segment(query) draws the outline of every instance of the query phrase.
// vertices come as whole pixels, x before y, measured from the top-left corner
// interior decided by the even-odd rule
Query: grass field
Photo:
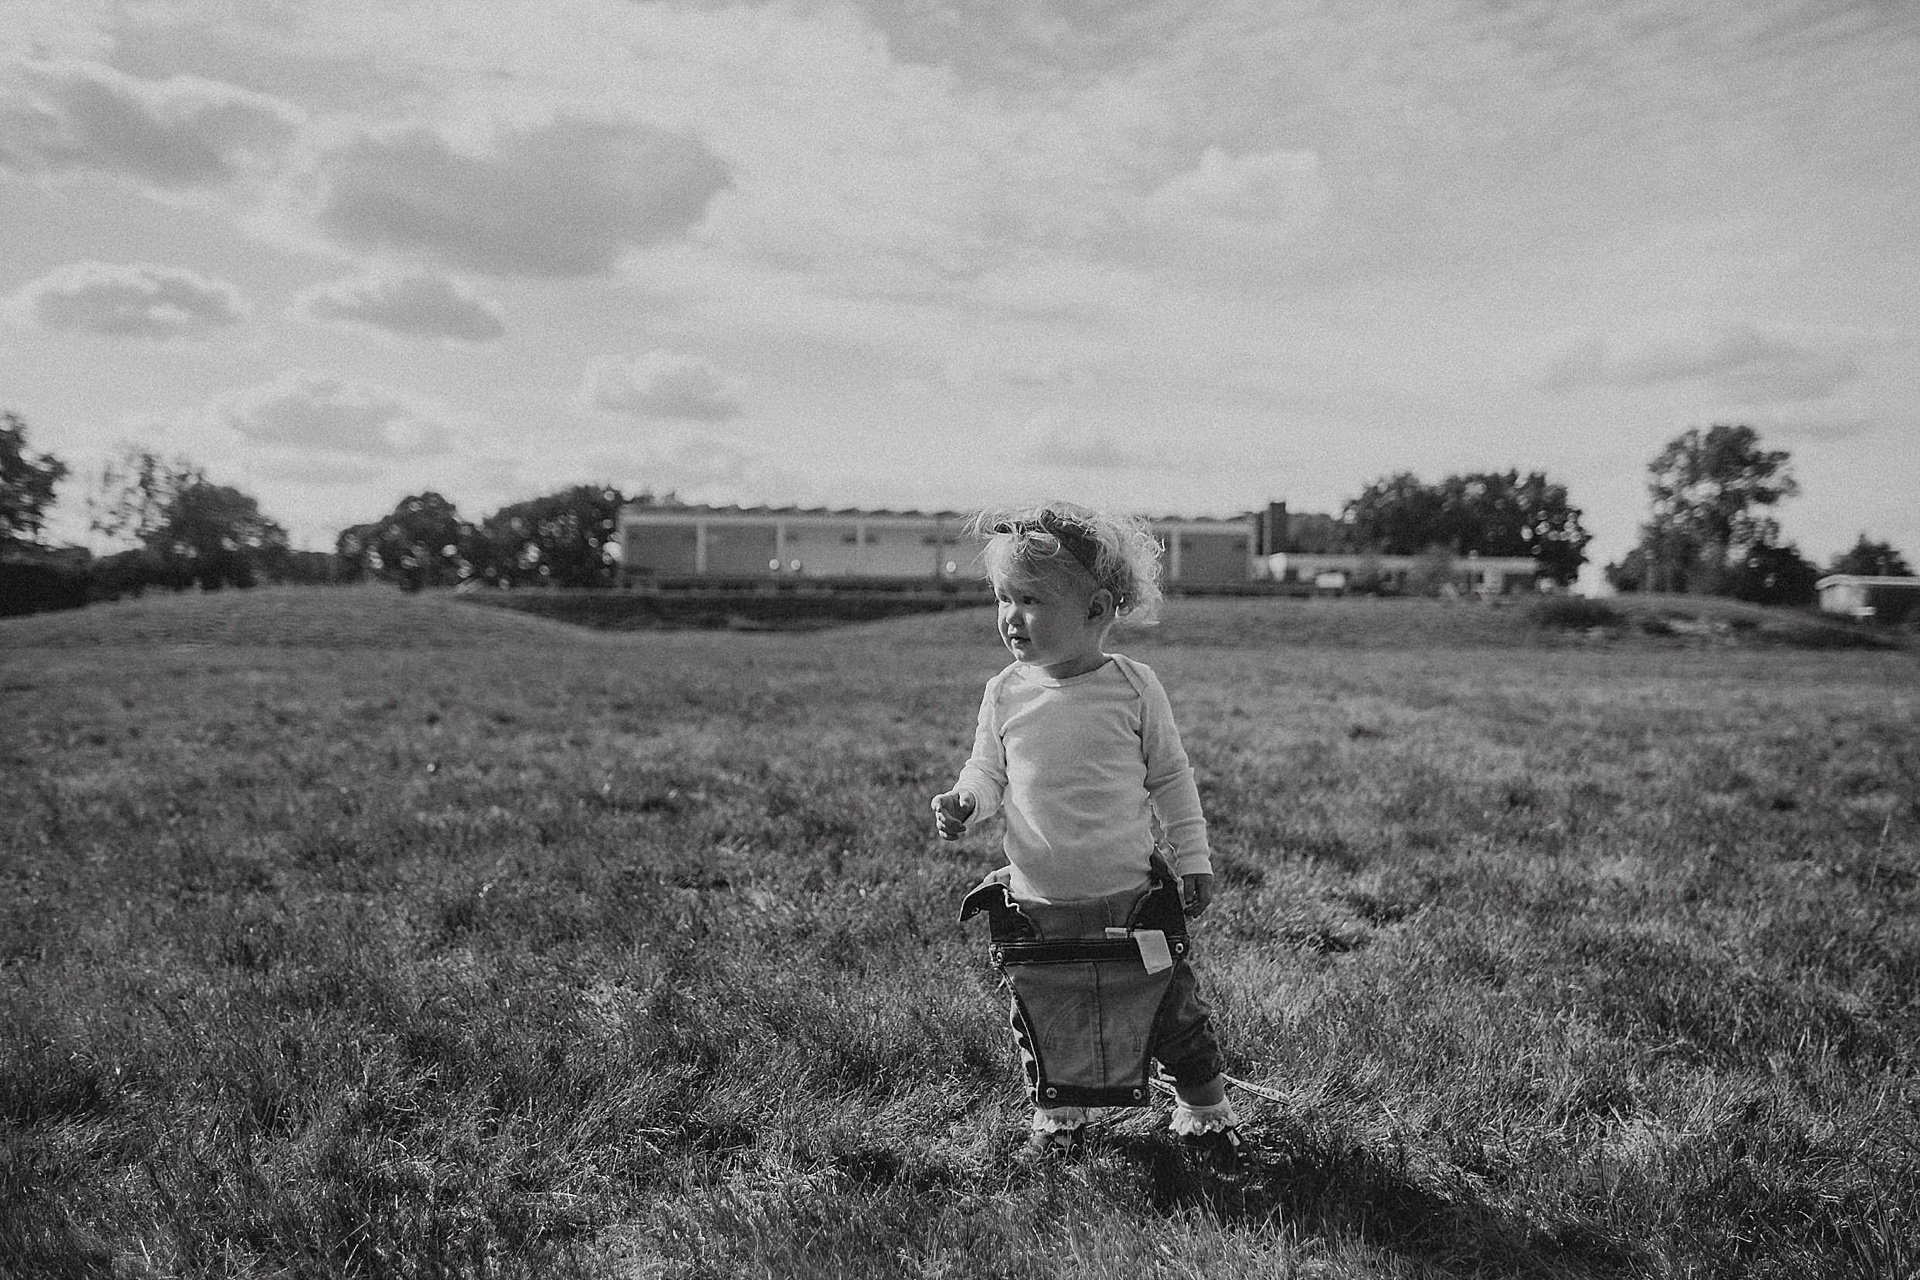
[[[1840,649],[1816,623],[1750,612],[1652,630],[1542,631],[1523,611],[1417,602],[1175,601],[1166,627],[1115,639],[1162,674],[1203,782],[1223,896],[1199,930],[1200,960],[1240,1076],[1286,1099],[1243,1097],[1261,1155],[1238,1179],[1190,1168],[1150,1115],[1116,1117],[1077,1167],[1033,1173],[1008,1164],[1023,1109],[983,939],[954,922],[959,895],[998,861],[993,837],[939,845],[925,807],[963,762],[981,684],[1002,659],[978,610],[801,634],[588,632],[438,596],[317,588],[148,599],[0,623],[0,1276],[1214,1277],[1219,1276],[1912,1277],[1920,1262],[1920,664],[1912,648]]]

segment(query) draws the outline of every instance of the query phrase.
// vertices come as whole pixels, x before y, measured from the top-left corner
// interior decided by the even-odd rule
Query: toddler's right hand
[[[971,795],[956,790],[943,793],[932,798],[931,807],[935,815],[937,829],[941,839],[949,841],[956,840],[963,834],[976,806],[975,799]]]

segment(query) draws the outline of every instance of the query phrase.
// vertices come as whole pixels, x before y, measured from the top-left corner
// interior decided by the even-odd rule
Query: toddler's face
[[[1101,647],[1106,628],[1106,616],[1092,607],[1091,593],[1046,578],[1021,576],[995,581],[998,633],[1017,661],[1038,667],[1059,679],[1096,668],[1104,658]]]

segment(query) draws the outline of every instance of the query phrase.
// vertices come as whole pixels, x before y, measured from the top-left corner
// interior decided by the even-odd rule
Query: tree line
[[[382,519],[343,530],[337,537],[335,554],[347,578],[378,577],[414,590],[472,582],[498,586],[610,587],[618,577],[618,515],[625,504],[655,502],[650,491],[629,497],[611,485],[576,485],[555,493],[506,506],[476,524],[462,518],[453,502],[433,491],[407,497]]]
[[[90,531],[122,548],[100,556],[78,547],[52,548],[43,542],[47,516],[70,469],[59,457],[29,451],[25,420],[11,412],[0,416],[0,612],[26,612],[139,593],[149,588],[218,590],[274,583],[347,582],[372,578],[415,589],[479,582],[502,586],[606,587],[617,579],[617,516],[623,505],[656,501],[650,491],[628,496],[612,485],[579,485],[503,508],[477,523],[463,519],[452,502],[433,491],[407,497],[381,519],[341,530],[331,552],[296,551],[284,526],[266,514],[252,495],[212,480],[200,464],[131,445],[104,466],[84,499]]]
[[[104,556],[44,545],[45,517],[70,469],[56,456],[29,453],[24,419],[0,413],[0,612],[20,612],[137,592],[148,587],[219,589],[268,582],[333,582],[375,578],[416,590],[470,583],[588,588],[613,586],[618,578],[618,515],[624,505],[658,501],[650,491],[628,496],[612,485],[580,485],[507,506],[475,523],[436,491],[410,495],[379,519],[341,530],[331,553],[293,551],[287,533],[248,493],[213,481],[199,464],[131,446],[103,468],[87,500],[90,529],[124,548]],[[1800,492],[1786,451],[1765,448],[1751,426],[1716,425],[1688,430],[1668,443],[1649,464],[1649,515],[1633,548],[1603,574],[1619,590],[1727,595],[1764,603],[1807,604],[1822,573],[1782,536],[1772,509]],[[1433,484],[1404,471],[1371,481],[1334,516],[1294,517],[1294,550],[1393,555],[1529,557],[1545,577],[1563,586],[1576,580],[1591,538],[1565,487],[1541,473],[1510,470],[1450,475]],[[1913,572],[1899,550],[1864,535],[1823,572],[1907,576]]]
[[[1766,448],[1750,425],[1718,424],[1686,431],[1667,443],[1648,464],[1649,514],[1628,554],[1604,567],[1603,578],[1618,591],[1720,595],[1763,604],[1804,605],[1815,601],[1817,580],[1828,574],[1909,577],[1914,571],[1899,550],[1864,534],[1822,570],[1783,537],[1773,509],[1800,492],[1788,451]],[[1405,472],[1374,481],[1344,506],[1340,519],[1308,528],[1316,543],[1301,550],[1532,557],[1549,579],[1566,586],[1576,579],[1590,538],[1565,489],[1538,473],[1504,472],[1451,476],[1433,485]]]

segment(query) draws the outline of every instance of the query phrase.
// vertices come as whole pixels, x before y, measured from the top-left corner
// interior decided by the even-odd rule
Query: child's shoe
[[[1063,1163],[1077,1159],[1084,1151],[1084,1125],[1067,1128],[1032,1131],[1015,1158],[1022,1164],[1037,1166],[1059,1162]]]
[[[1220,1174],[1235,1174],[1246,1168],[1250,1162],[1251,1148],[1241,1125],[1236,1124],[1200,1133],[1181,1136],[1182,1145],[1196,1160]]]
[[[1070,1107],[1036,1108],[1031,1119],[1029,1136],[1015,1158],[1022,1163],[1032,1165],[1076,1159],[1081,1153],[1084,1145],[1084,1130],[1092,1114],[1088,1108]]]
[[[1192,1106],[1182,1100],[1177,1101],[1168,1126],[1188,1151],[1218,1172],[1231,1174],[1241,1168],[1250,1152],[1246,1135],[1229,1099],[1212,1105]]]

